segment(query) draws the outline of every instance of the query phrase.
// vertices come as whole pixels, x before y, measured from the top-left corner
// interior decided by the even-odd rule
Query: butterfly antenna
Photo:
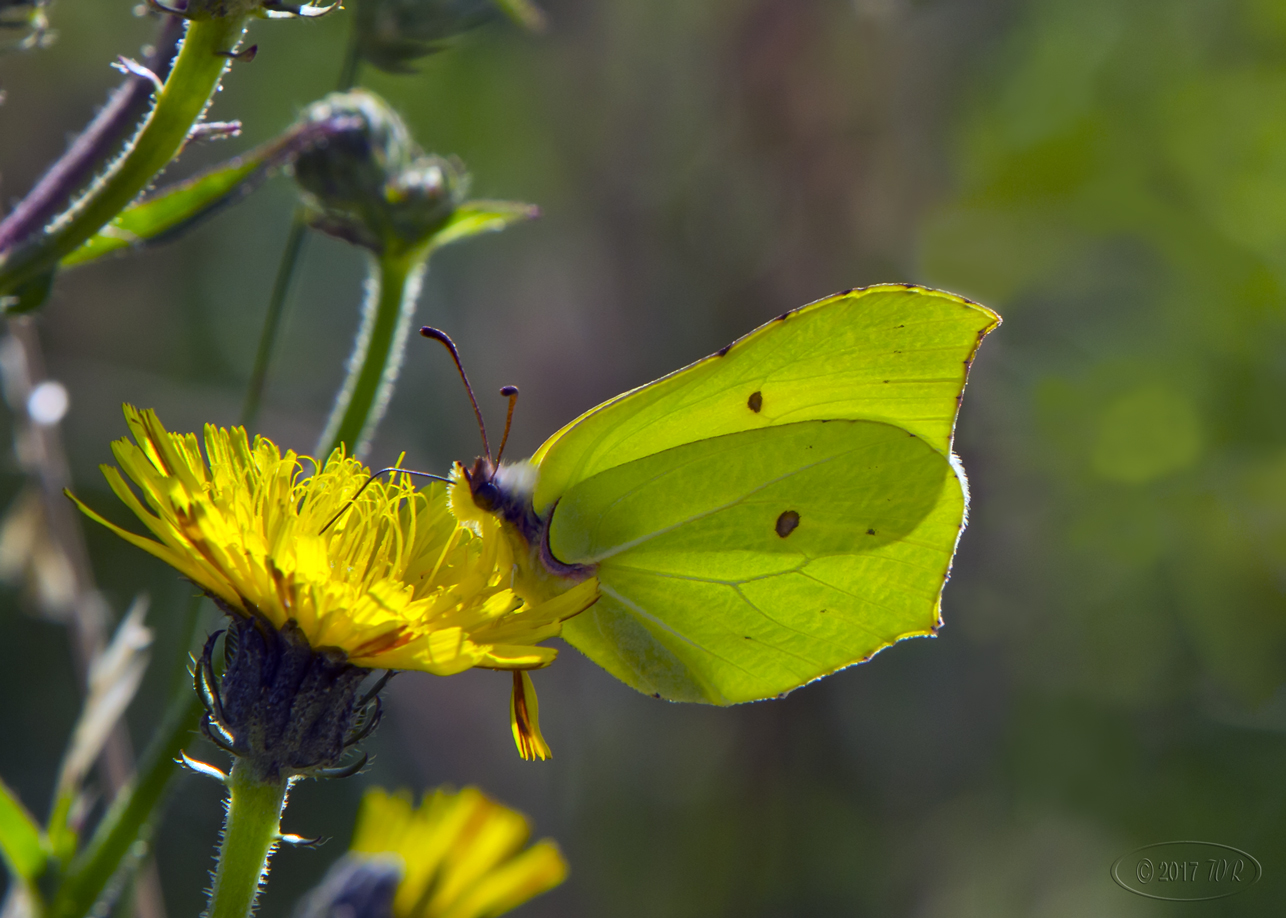
[[[450,352],[463,382],[474,410],[483,443],[485,456],[490,460],[492,455],[490,450],[483,417],[464,369],[456,346],[449,336],[441,330],[428,326],[424,326],[419,330],[422,336],[436,340],[443,344]]]
[[[319,531],[319,535],[323,533],[333,525],[355,502],[360,496],[378,477],[388,473],[401,473],[413,476],[422,477],[450,484],[450,479],[439,475],[396,467],[388,467],[372,474],[368,479],[349,500]]]
[[[508,408],[503,437],[494,461],[498,464],[505,448],[510,431],[511,425],[516,403],[519,393],[518,387],[513,386],[505,386],[500,389],[500,394],[508,399]]]

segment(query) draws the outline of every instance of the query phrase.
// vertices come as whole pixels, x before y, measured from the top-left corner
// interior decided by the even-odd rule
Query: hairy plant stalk
[[[318,446],[317,458],[323,459],[342,443],[348,455],[359,455],[364,451],[387,407],[399,372],[428,254],[428,246],[422,246],[403,253],[391,254],[386,252],[372,258],[371,272],[367,280],[362,320],[348,364],[348,374],[337,398]]]
[[[177,58],[150,114],[126,153],[43,235],[9,253],[0,264],[0,295],[10,294],[23,285],[52,271],[59,260],[93,235],[129,204],[180,151],[193,125],[202,116],[230,60],[224,53],[234,50],[243,33],[247,19],[243,15],[190,22]]]
[[[233,767],[227,781],[229,796],[222,840],[206,918],[247,918],[252,912],[261,884],[267,873],[269,860],[281,837],[279,829],[281,814],[284,809],[291,779],[284,778],[277,782],[265,783],[255,775],[247,760],[239,759]]]
[[[107,102],[65,152],[45,173],[30,191],[0,223],[0,254],[24,241],[42,229],[45,223],[67,204],[74,192],[80,188],[145,112],[154,89],[152,83],[144,77],[131,74],[110,95]],[[155,48],[144,64],[162,80],[167,78],[177,45],[183,34],[183,20],[166,14],[162,19]]]

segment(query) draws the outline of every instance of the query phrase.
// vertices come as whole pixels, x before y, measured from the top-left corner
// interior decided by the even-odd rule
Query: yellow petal
[[[514,671],[514,683],[511,698],[511,725],[516,745],[522,758],[529,761],[537,759],[546,760],[552,758],[552,751],[544,739],[540,729],[538,718],[538,702],[532,681],[527,671]]]
[[[441,788],[425,795],[419,807],[414,807],[408,793],[390,794],[376,787],[366,792],[361,805],[351,851],[362,856],[398,856],[406,869],[393,901],[393,918],[493,918],[558,885],[567,876],[567,866],[554,842],[546,839],[523,851],[532,831],[527,817],[495,801],[471,786],[458,792]]]
[[[468,822],[463,825],[443,864],[435,890],[426,910],[426,914],[435,916],[447,913],[467,891],[503,863],[519,852],[531,834],[530,824],[523,815],[493,801],[475,790]]]
[[[486,668],[501,670],[526,670],[543,668],[552,663],[557,656],[557,648],[538,645],[491,645],[477,665]]]
[[[414,669],[447,676],[475,666],[521,671],[548,666],[558,652],[539,643],[560,633],[561,624],[597,599],[597,582],[589,580],[531,605],[514,588],[515,555],[497,517],[477,509],[458,466],[449,489],[436,482],[418,491],[409,476],[370,480],[369,469],[337,449],[323,466],[258,436],[251,441],[243,428],[205,427],[203,438],[167,432],[153,411],[124,407],[132,439],[112,444],[119,468],[103,468],[113,491],[150,531],[152,538],[126,531],[82,507],[90,516],[133,544],[166,561],[232,609],[260,614],[278,629],[293,620],[312,647],[342,650],[354,665],[365,668]],[[520,676],[512,705],[515,734],[527,758],[548,757],[529,677]]]
[[[568,865],[553,840],[545,839],[488,874],[448,909],[439,918],[478,918],[500,915],[517,907],[532,898],[555,887],[564,881],[568,874]]]
[[[324,541],[320,536],[299,536],[292,540],[295,559],[295,570],[303,578],[315,581],[324,581],[330,577],[331,568]]]

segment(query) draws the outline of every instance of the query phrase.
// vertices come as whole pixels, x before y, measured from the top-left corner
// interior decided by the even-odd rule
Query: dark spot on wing
[[[751,640],[753,639],[749,636],[744,636],[744,639],[747,640]]]
[[[874,536],[877,532],[872,528],[868,528],[866,532],[868,536],[869,535]]]
[[[824,608],[820,610],[819,614],[823,614],[827,613],[828,610]]]
[[[791,534],[799,525],[800,519],[798,512],[793,510],[789,510],[783,512],[778,518],[775,525],[775,531],[779,537],[785,538]]]
[[[732,345],[731,343],[719,349],[714,355],[718,357],[722,357],[726,355],[729,351]]]
[[[662,697],[660,693],[653,693],[652,697],[656,699],[660,699]]]
[[[750,395],[747,402],[748,406],[753,412],[758,413],[762,410],[763,399],[761,391],[757,390]]]

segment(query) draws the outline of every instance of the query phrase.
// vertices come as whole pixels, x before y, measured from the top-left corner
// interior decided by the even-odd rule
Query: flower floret
[[[374,787],[364,796],[349,856],[376,857],[394,855],[401,858],[405,869],[393,900],[393,918],[476,918],[499,915],[562,883],[569,869],[556,844],[548,838],[523,849],[532,833],[527,817],[495,801],[472,786],[457,792],[442,788],[425,794],[419,807],[414,806],[409,792],[391,794]]]
[[[323,465],[256,436],[252,443],[243,428],[204,428],[204,457],[196,435],[168,433],[153,411],[124,407],[133,440],[116,440],[112,449],[120,468],[102,467],[111,489],[142,521],[154,538],[123,530],[81,504],[83,511],[138,547],[167,562],[206,591],[230,614],[260,618],[279,629],[292,620],[313,648],[341,649],[353,665],[368,668],[418,669],[445,676],[475,666],[503,669],[529,669],[549,665],[557,651],[534,644],[558,633],[562,622],[592,604],[598,592],[593,580],[537,606],[525,605],[511,587],[514,564],[510,549],[499,533],[460,524],[448,508],[445,490],[439,482],[417,491],[408,475],[372,481],[366,466],[336,450]]]

